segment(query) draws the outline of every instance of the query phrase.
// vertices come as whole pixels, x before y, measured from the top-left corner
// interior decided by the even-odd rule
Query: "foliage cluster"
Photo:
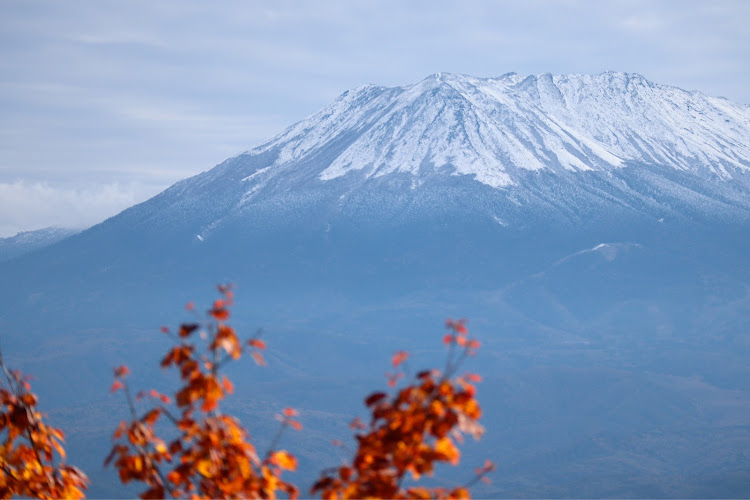
[[[87,476],[75,467],[65,464],[64,435],[61,430],[50,426],[44,421],[44,415],[37,410],[38,398],[31,390],[29,378],[19,371],[7,369],[0,353],[0,366],[2,373],[0,380],[0,461],[0,498],[9,498],[13,496],[44,498],[82,498],[88,482]]]
[[[104,463],[114,465],[122,482],[141,481],[146,487],[141,498],[219,498],[242,497],[257,498],[298,497],[299,489],[282,477],[284,472],[297,470],[297,459],[291,452],[277,448],[286,429],[302,429],[297,410],[286,408],[277,415],[281,425],[266,453],[259,453],[250,440],[250,434],[235,417],[221,412],[220,403],[233,392],[233,384],[220,370],[227,363],[248,354],[259,366],[266,363],[263,353],[266,347],[260,332],[243,343],[228,322],[234,297],[231,286],[219,286],[220,296],[209,309],[205,320],[196,313],[192,302],[185,306],[197,320],[181,324],[176,331],[161,327],[174,343],[160,362],[163,368],[177,370],[181,384],[172,397],[154,390],[133,393],[128,383],[129,368],[116,367],[111,392],[123,392],[129,409],[129,418],[120,422],[113,435],[113,446]],[[479,348],[479,342],[470,336],[464,320],[447,320],[444,342],[449,348],[445,370],[421,370],[393,394],[374,392],[365,399],[370,422],[352,421],[357,447],[351,460],[322,472],[309,493],[326,498],[469,498],[469,486],[486,478],[495,465],[488,461],[466,485],[450,488],[416,486],[422,475],[431,475],[437,463],[459,464],[460,454],[457,446],[466,434],[478,439],[484,431],[478,421],[482,413],[474,394],[480,375],[458,372],[462,362]],[[5,437],[0,452],[0,498],[17,495],[44,498],[83,498],[88,479],[81,471],[64,463],[63,433],[45,424],[43,417],[36,409],[37,399],[21,373],[8,371],[0,358],[6,380],[0,388],[0,436]],[[399,350],[391,359],[395,372],[387,375],[389,386],[395,387],[408,377],[408,353]],[[60,457],[56,466],[53,451]]]

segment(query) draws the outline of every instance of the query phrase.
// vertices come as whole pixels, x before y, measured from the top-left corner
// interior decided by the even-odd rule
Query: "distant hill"
[[[6,261],[27,253],[40,249],[53,244],[67,237],[81,231],[77,229],[54,227],[47,227],[40,230],[21,232],[12,237],[0,238],[0,262]]]

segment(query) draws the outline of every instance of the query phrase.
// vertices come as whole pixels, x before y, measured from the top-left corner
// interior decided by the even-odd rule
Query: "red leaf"
[[[453,342],[453,335],[451,334],[446,334],[443,338],[443,343],[445,344],[449,344]]]
[[[458,334],[462,335],[466,335],[468,334],[468,330],[466,326],[465,325],[465,321],[467,320],[462,319],[455,323],[454,322],[453,328]]]
[[[193,301],[189,301],[185,306],[185,309],[189,311],[193,311],[195,309],[195,305]]]
[[[221,321],[226,321],[229,317],[230,315],[228,310],[224,308],[215,308],[210,311],[210,313],[216,320]]]
[[[372,394],[365,399],[365,405],[368,406],[372,406],[377,403],[383,399],[387,396],[387,394],[382,392],[377,392]]]
[[[124,388],[124,386],[122,382],[118,380],[116,380],[112,385],[110,389],[111,394],[112,393],[116,392],[116,391]]]
[[[117,367],[114,369],[114,373],[115,377],[123,377],[129,375],[130,373],[129,369],[124,365],[120,365],[122,366]]]
[[[290,417],[292,417],[299,416],[299,412],[293,408],[287,407],[282,412],[285,416]]]
[[[160,331],[163,333],[169,333],[169,328],[165,326],[161,326],[163,327],[160,327]]]
[[[193,332],[199,328],[199,325],[194,323],[189,323],[191,324],[184,324],[180,325],[180,328],[178,333],[181,338],[184,338],[190,336]]]

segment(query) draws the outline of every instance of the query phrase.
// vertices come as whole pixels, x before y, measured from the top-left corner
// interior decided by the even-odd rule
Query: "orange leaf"
[[[251,346],[262,350],[266,348],[266,346],[265,342],[259,339],[249,339],[248,344]]]
[[[285,416],[290,417],[292,417],[299,416],[299,412],[293,408],[287,407],[282,412]]]
[[[392,365],[395,367],[399,365],[403,362],[408,358],[408,353],[404,351],[397,351],[394,355],[392,359]]]
[[[127,428],[127,424],[125,420],[121,421],[119,425],[113,434],[113,439],[119,439]]]
[[[54,440],[52,440],[52,444],[59,454],[63,461],[66,457],[66,453],[64,449],[58,441]]]
[[[259,352],[255,351],[254,351],[250,353],[250,354],[253,359],[256,363],[257,364],[261,366],[265,366],[266,362],[263,356]]]
[[[297,466],[297,460],[295,456],[284,450],[279,451],[275,452],[271,455],[270,462],[275,465],[276,465],[282,469],[292,471],[296,470]]]
[[[302,424],[299,422],[295,420],[289,420],[288,423],[294,430],[299,431],[302,429]]]
[[[437,440],[435,444],[435,450],[438,454],[442,455],[442,459],[450,462],[454,465],[458,465],[460,454],[458,450],[453,443],[450,438],[446,437]]]
[[[116,392],[116,391],[124,388],[124,386],[122,382],[118,380],[115,380],[110,389],[111,394],[112,393]]]
[[[232,383],[225,375],[222,379],[222,385],[226,393],[230,394],[233,393],[234,388]]]
[[[209,412],[215,410],[217,406],[217,401],[214,399],[206,399],[202,405],[201,410],[205,412]]]
[[[213,477],[215,468],[211,461],[205,459],[199,461],[196,467],[196,469],[201,476],[209,478]]]
[[[480,375],[471,373],[470,374],[466,374],[465,377],[466,379],[473,382],[478,383],[482,381],[482,377]]]

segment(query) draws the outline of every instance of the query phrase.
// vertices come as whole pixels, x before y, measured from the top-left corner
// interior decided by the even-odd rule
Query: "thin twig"
[[[167,485],[167,483],[158,465],[154,464],[150,458],[148,458],[148,450],[142,445],[137,445],[140,452],[146,460],[152,464],[158,478],[165,492],[171,497],[173,497]],[[123,382],[123,387],[129,407],[133,422],[140,421],[140,420],[137,416],[135,406],[127,382]]]
[[[289,426],[285,419],[282,423],[280,427],[273,439],[265,455],[264,462],[268,460],[275,449],[277,445],[278,445],[286,427]]]

